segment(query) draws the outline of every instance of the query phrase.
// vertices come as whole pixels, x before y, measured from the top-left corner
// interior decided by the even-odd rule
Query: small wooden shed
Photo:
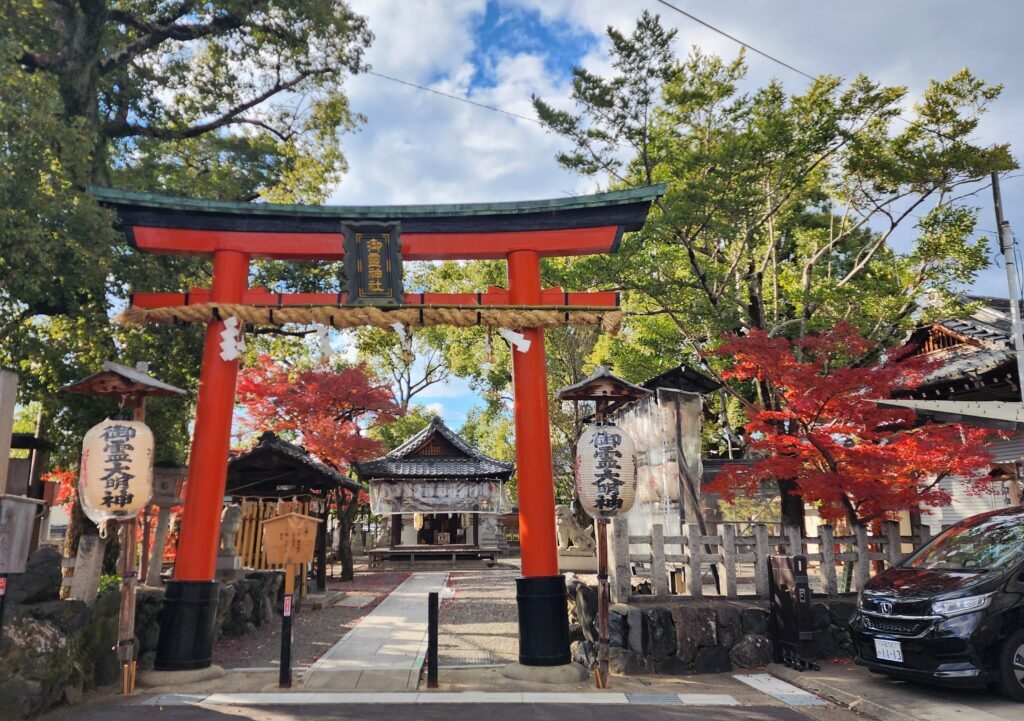
[[[287,512],[293,512],[316,517],[322,521],[318,526],[314,568],[317,588],[326,590],[328,508],[338,491],[357,493],[365,489],[362,484],[314,458],[302,447],[280,438],[272,432],[264,432],[253,447],[229,459],[225,494],[232,503],[240,503],[243,513],[237,545],[244,566],[250,568],[271,568],[262,552],[262,525],[270,519]]]

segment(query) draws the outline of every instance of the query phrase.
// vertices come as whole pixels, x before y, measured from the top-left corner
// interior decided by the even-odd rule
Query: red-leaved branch
[[[950,497],[938,482],[953,476],[966,484],[971,492],[984,492],[993,480],[988,474],[992,460],[985,443],[997,436],[997,431],[960,424],[922,423],[912,411],[882,407],[874,402],[917,386],[934,366],[920,357],[908,358],[887,357],[871,365],[849,365],[850,359],[864,357],[871,345],[852,326],[843,324],[828,332],[795,340],[771,336],[760,330],[729,340],[716,352],[733,363],[722,377],[735,381],[757,381],[766,401],[748,408],[747,441],[753,453],[765,457],[752,466],[730,466],[708,488],[728,499],[756,492],[764,480],[780,481],[780,486],[818,508],[823,519],[865,522],[931,506],[949,505]]]

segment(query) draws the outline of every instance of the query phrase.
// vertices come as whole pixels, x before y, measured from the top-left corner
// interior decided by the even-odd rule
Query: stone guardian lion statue
[[[236,545],[236,538],[238,531],[243,519],[243,511],[240,504],[231,504],[224,507],[221,518],[220,541],[219,556],[232,556],[237,555]]]
[[[570,545],[574,551],[593,553],[596,549],[596,544],[593,534],[593,526],[583,528],[578,522],[567,505],[555,505],[556,520],[559,550],[570,550]]]

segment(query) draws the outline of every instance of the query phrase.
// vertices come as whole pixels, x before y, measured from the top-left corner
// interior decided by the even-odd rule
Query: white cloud
[[[427,411],[435,415],[439,416],[443,418],[445,412],[445,408],[443,404],[439,402],[435,402],[426,405],[425,407]]]

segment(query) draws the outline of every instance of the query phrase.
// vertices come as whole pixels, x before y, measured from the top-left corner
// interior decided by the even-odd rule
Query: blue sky
[[[494,68],[504,56],[520,54],[535,54],[543,59],[544,69],[550,77],[563,81],[570,79],[572,67],[580,63],[588,53],[598,48],[599,38],[587,29],[581,28],[563,19],[545,20],[537,9],[523,7],[510,2],[492,1],[487,3],[474,28],[475,42],[468,59],[478,70],[470,84],[470,91],[493,85],[501,79],[495,76]]]
[[[576,63],[601,74],[608,71],[606,28],[609,24],[627,33],[644,8],[660,14],[665,24],[679,28],[678,51],[697,45],[707,52],[733,57],[739,46],[652,0],[350,0],[356,10],[366,15],[377,38],[367,57],[374,70],[532,118],[532,93],[569,109],[570,69]],[[1018,30],[1024,23],[1024,2],[965,3],[960,0],[862,0],[856,3],[824,3],[819,0],[678,0],[678,6],[810,74],[831,73],[850,78],[862,72],[883,83],[908,86],[911,98],[918,96],[930,78],[945,78],[966,65],[986,80],[1004,83],[1005,92],[978,130],[979,143],[1010,142],[1014,148],[1024,145],[1024,71],[1018,57]],[[330,202],[380,204],[488,201],[551,197],[595,191],[599,181],[573,176],[557,166],[553,156],[565,146],[537,125],[369,76],[352,78],[348,89],[353,108],[367,116],[366,126],[344,139],[350,170],[333,194]],[[463,383],[456,381],[420,396],[425,404],[438,403],[454,428],[460,426],[468,409],[478,401]],[[793,93],[806,87],[807,79],[757,55],[748,53],[751,89],[777,77]],[[1007,219],[1024,235],[1024,177],[1006,180],[1003,189]],[[1005,274],[996,263],[973,284],[978,292],[1005,296]],[[982,190],[976,199],[981,211],[979,230],[994,231],[990,191]]]

